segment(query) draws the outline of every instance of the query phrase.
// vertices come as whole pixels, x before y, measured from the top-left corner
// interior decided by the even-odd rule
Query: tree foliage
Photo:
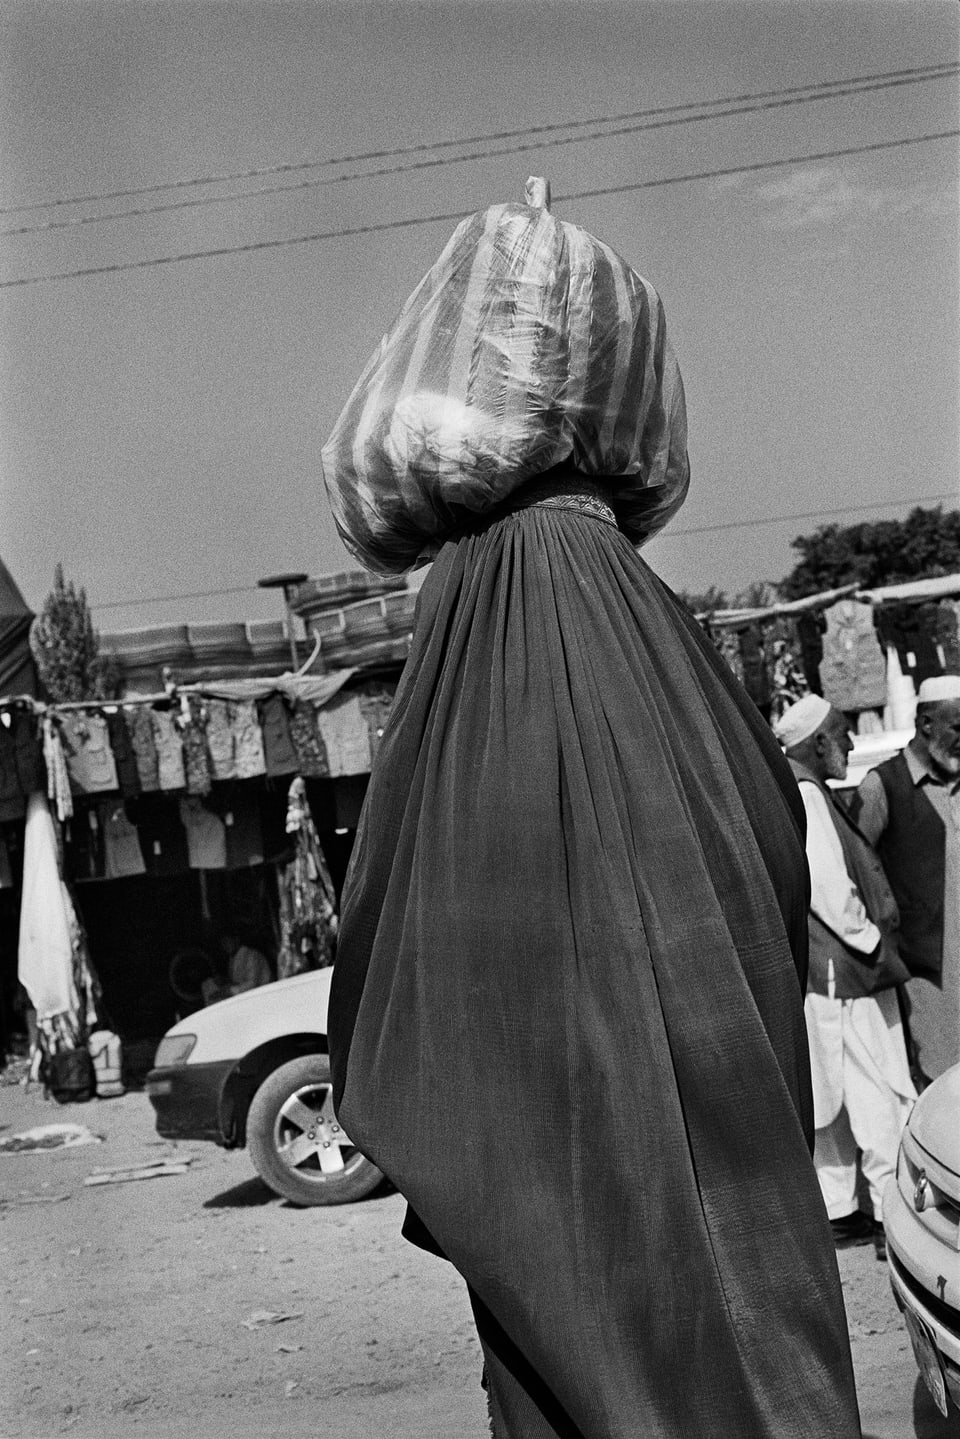
[[[835,524],[823,525],[811,535],[796,537],[791,546],[802,558],[779,586],[783,600],[792,600],[850,584],[868,588],[960,572],[960,509],[944,512],[942,505],[931,509],[915,508],[904,521],[889,520],[842,527]]]
[[[55,569],[54,585],[31,628],[30,645],[40,678],[49,699],[54,703],[113,698],[118,693],[119,677],[116,663],[111,657],[99,655],[99,637],[94,629],[84,588],[77,590],[72,581],[65,582],[62,565],[58,564]]]

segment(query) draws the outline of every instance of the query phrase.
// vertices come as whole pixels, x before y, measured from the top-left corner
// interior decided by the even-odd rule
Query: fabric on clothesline
[[[104,845],[104,878],[111,879],[143,874],[146,870],[137,829],[129,820],[122,801],[103,802],[100,808],[100,824]]]
[[[73,949],[69,917],[64,905],[54,826],[46,797],[41,793],[34,793],[28,801],[24,843],[24,860],[18,950],[18,979],[27,992],[40,1022],[55,1016],[77,1014],[79,1003],[73,975]]]
[[[165,710],[150,709],[150,718],[158,760],[159,789],[166,791],[183,790],[186,785],[186,774],[184,764],[183,743],[172,712]]]
[[[116,768],[120,793],[125,798],[135,797],[142,789],[134,747],[123,709],[117,709],[106,714],[108,737]]]
[[[851,712],[883,707],[886,694],[886,667],[884,655],[875,627],[873,606],[845,598],[824,612],[823,653],[819,663],[820,693],[840,711]]]
[[[61,714],[60,721],[65,744],[67,766],[74,793],[91,794],[117,791],[119,786],[116,766],[110,745],[107,721],[102,715],[91,710],[79,710]]]

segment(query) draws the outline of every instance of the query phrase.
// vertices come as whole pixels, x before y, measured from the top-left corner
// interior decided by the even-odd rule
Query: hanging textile
[[[107,723],[102,715],[84,710],[80,710],[60,716],[61,729],[65,744],[67,767],[74,792],[88,794],[116,791],[118,787],[118,776],[109,739]]]
[[[183,757],[185,776],[185,785],[188,795],[201,797],[209,794],[212,786],[212,766],[207,744],[207,731],[209,720],[209,712],[205,703],[197,695],[181,696],[181,711],[178,724],[183,746]]]
[[[207,717],[207,742],[214,780],[228,780],[237,777],[235,746],[235,739],[230,704],[224,699],[210,699],[206,701]]]
[[[261,701],[258,707],[258,714],[262,733],[266,773],[273,777],[290,776],[298,771],[298,755],[292,738],[289,714],[283,697],[279,694],[274,694]]]
[[[319,730],[316,705],[308,701],[299,699],[293,704],[290,716],[290,729],[292,741],[297,755],[297,770],[300,775],[311,778],[327,778],[330,773],[325,747]]]
[[[307,970],[325,967],[333,963],[337,928],[336,895],[310,811],[303,779],[299,776],[289,786],[286,831],[296,839],[296,854],[280,875],[279,888],[281,936],[277,963],[279,979]]]
[[[331,776],[335,777],[369,772],[371,765],[371,748],[368,727],[357,694],[351,693],[347,695],[339,695],[317,712],[318,725],[324,742]]]
[[[235,774],[238,779],[249,779],[265,774],[266,766],[262,734],[258,717],[256,702],[252,700],[230,702],[230,721],[234,740]]]
[[[150,709],[146,706],[137,706],[128,717],[128,724],[134,749],[139,780],[142,791],[146,794],[160,789],[159,762]]]
[[[44,761],[47,774],[47,797],[54,803],[57,819],[62,823],[73,814],[73,801],[66,761],[57,723],[53,716],[48,713],[43,718],[42,728]]]
[[[119,878],[146,872],[137,829],[129,820],[122,801],[104,802],[100,809],[100,825],[104,846],[104,877],[110,879]]]
[[[886,672],[883,652],[875,629],[873,606],[850,599],[843,599],[826,610],[824,616],[826,627],[823,637],[823,655],[818,666],[822,696],[838,709],[847,712],[878,708],[884,704],[886,685]]]
[[[64,905],[53,821],[46,798],[42,793],[34,793],[28,801],[24,845],[24,861],[18,954],[18,977],[28,994],[39,1021],[63,1015],[79,1016],[79,1000],[73,974],[73,945],[69,918]]]
[[[184,766],[183,743],[172,714],[167,710],[150,710],[150,717],[158,760],[159,784],[161,790],[179,790],[186,788],[186,775]]]
[[[115,762],[120,792],[124,798],[134,797],[140,793],[142,788],[137,763],[137,757],[123,710],[115,709],[106,712],[106,720],[110,745]]]

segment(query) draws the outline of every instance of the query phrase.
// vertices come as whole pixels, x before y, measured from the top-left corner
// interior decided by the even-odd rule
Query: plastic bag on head
[[[543,209],[506,203],[461,221],[441,255],[414,291],[365,368],[322,451],[323,472],[338,529],[348,549],[370,569],[399,573],[430,557],[452,532],[501,503],[521,484],[564,462],[601,484],[626,535],[638,545],[662,526],[683,502],[689,481],[683,384],[666,336],[662,305],[656,292],[604,243]]]

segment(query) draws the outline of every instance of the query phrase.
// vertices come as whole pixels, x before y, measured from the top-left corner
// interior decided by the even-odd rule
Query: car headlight
[[[197,1037],[192,1034],[185,1033],[166,1036],[160,1040],[154,1062],[154,1068],[170,1067],[185,1063],[197,1042]]]

